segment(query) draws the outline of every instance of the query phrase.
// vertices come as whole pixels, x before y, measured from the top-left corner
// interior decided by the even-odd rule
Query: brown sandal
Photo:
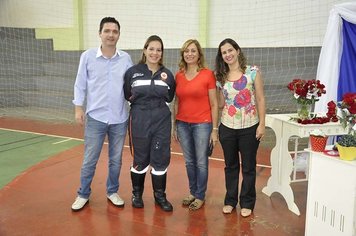
[[[195,211],[196,210],[200,209],[203,205],[205,201],[204,200],[196,199],[189,205],[189,210]]]
[[[194,196],[190,194],[190,195],[183,199],[182,204],[184,206],[189,206],[193,201],[194,203],[195,197]]]

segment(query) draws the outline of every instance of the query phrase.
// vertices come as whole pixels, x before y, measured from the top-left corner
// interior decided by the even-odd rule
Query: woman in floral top
[[[223,149],[225,162],[225,169],[226,193],[224,201],[223,213],[231,213],[239,202],[241,209],[241,214],[244,218],[250,216],[254,208],[256,200],[256,192],[255,188],[256,178],[256,162],[257,150],[261,139],[265,133],[265,101],[262,77],[257,67],[247,65],[245,57],[240,47],[234,40],[227,38],[220,43],[216,59],[215,71],[219,93],[219,107],[222,108],[221,121],[219,128],[219,138]],[[242,166],[242,182],[240,195],[239,197],[238,189],[240,169],[240,157]]]

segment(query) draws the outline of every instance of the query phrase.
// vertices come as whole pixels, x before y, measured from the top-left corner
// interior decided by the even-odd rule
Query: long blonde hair
[[[198,64],[198,71],[204,68],[206,68],[205,59],[204,54],[199,42],[195,39],[188,39],[183,45],[181,49],[180,50],[180,54],[181,58],[179,64],[179,70],[187,71],[187,64],[184,59],[184,53],[187,48],[192,44],[195,44],[196,48],[197,47],[199,55]]]

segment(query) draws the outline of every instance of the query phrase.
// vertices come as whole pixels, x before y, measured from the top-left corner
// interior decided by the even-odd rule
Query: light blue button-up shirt
[[[82,53],[80,60],[78,71],[74,88],[74,97],[73,104],[77,106],[83,106],[86,98],[86,113],[96,120],[109,124],[116,124],[125,122],[128,118],[128,110],[127,103],[124,97],[123,88],[124,79],[123,78],[126,70],[132,66],[132,60],[128,53],[120,50],[117,50],[116,54],[111,58],[104,57],[100,48],[92,48]]]

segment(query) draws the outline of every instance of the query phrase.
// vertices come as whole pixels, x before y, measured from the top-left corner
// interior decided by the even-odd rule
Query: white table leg
[[[288,142],[290,135],[286,135],[287,131],[283,130],[283,122],[276,120],[273,129],[275,133],[276,137],[276,146],[272,149],[271,154],[271,166],[272,166],[270,179],[269,177],[267,184],[261,191],[270,197],[273,192],[279,192],[285,199],[289,209],[290,210],[297,215],[300,215],[300,211],[294,201],[294,194],[291,188],[290,183],[291,182],[290,175],[292,171],[293,167],[293,161],[291,156],[288,151]]]

